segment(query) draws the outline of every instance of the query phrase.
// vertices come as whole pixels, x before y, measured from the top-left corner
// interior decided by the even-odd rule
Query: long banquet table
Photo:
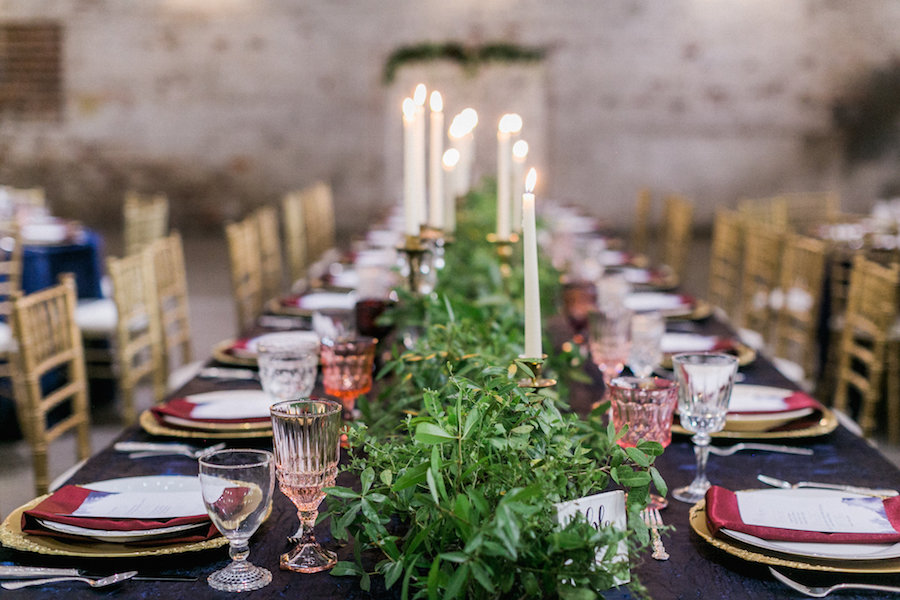
[[[672,500],[662,513],[665,523],[675,528],[662,536],[671,558],[663,562],[650,559],[649,552],[637,558],[632,571],[654,599],[747,598],[787,598],[800,596],[772,579],[765,565],[745,561],[714,548],[692,531],[688,523],[688,505]],[[832,434],[789,442],[812,448],[816,452],[812,457],[758,452],[740,452],[729,457],[710,456],[708,475],[714,483],[733,489],[765,487],[754,479],[759,472],[790,481],[815,480],[900,489],[900,471],[864,440],[840,426]],[[104,574],[134,569],[145,575],[160,574],[197,576],[197,582],[129,582],[103,590],[93,590],[78,582],[15,591],[20,598],[72,597],[161,598],[222,598],[227,595],[207,587],[206,575],[230,562],[225,546],[214,550],[149,558],[115,559],[92,559],[46,556],[0,548],[0,563],[83,568],[91,573]],[[308,575],[278,571],[278,556],[290,547],[285,537],[296,529],[296,512],[286,497],[276,490],[272,514],[251,541],[250,561],[272,569],[274,580],[268,587],[247,594],[254,598],[399,598],[398,589],[386,591],[378,578],[373,578],[373,591],[362,592],[355,578],[331,576],[327,573]],[[177,456],[133,460],[107,446],[72,476],[70,483],[83,483],[115,477],[157,474],[197,474],[197,461]],[[688,483],[695,473],[693,449],[687,436],[677,436],[656,463],[671,488]],[[741,370],[747,383],[790,386],[765,358],[761,357]],[[796,571],[791,572],[804,582],[875,581],[900,585],[900,575],[852,576]],[[582,412],[598,394],[598,385],[572,384],[571,405]],[[222,382],[194,379],[179,394],[256,385],[252,383]],[[158,440],[135,426],[124,431],[118,440]],[[713,318],[690,326],[698,332],[723,332],[724,326]],[[271,447],[270,439],[230,441],[229,446]],[[325,522],[316,527],[319,540],[334,547]],[[623,588],[606,592],[607,598],[633,598],[633,593]],[[566,337],[562,321],[551,323],[555,337]],[[338,484],[353,485],[353,476],[343,472]],[[339,547],[340,559],[350,559],[351,547]],[[871,594],[848,593],[843,598],[873,598]]]

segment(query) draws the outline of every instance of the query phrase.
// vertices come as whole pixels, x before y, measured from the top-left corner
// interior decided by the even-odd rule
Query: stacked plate
[[[233,432],[242,432],[264,434],[268,435],[271,430],[269,408],[272,402],[268,395],[261,390],[225,390],[195,394],[179,398],[175,398],[152,408],[148,412],[157,424],[173,430],[203,433],[226,434]]]
[[[715,336],[675,332],[668,332],[663,335],[660,343],[660,347],[663,354],[662,366],[666,368],[672,368],[671,356],[675,354],[689,352],[722,352],[732,354],[737,357],[740,366],[746,366],[755,360],[756,354],[752,348],[733,339]]]
[[[275,313],[296,314],[308,316],[316,312],[343,311],[352,311],[358,299],[355,291],[341,291],[316,290],[300,295],[294,295],[278,299],[270,307]]]
[[[806,394],[795,390],[766,386],[742,384],[737,384],[733,387],[726,424],[726,429],[733,431],[765,431],[784,426],[796,420],[805,418],[822,409],[821,405],[814,399]]]
[[[710,305],[687,295],[659,292],[636,292],[627,295],[624,304],[630,311],[639,312],[659,311],[665,316],[670,318],[701,319],[708,317],[712,311]]]
[[[213,349],[213,358],[217,361],[226,364],[242,366],[257,366],[257,345],[261,336],[249,338],[242,338],[224,341],[216,345]],[[292,333],[303,336],[308,336],[311,341],[318,343],[319,337],[317,333],[313,331],[292,331]]]

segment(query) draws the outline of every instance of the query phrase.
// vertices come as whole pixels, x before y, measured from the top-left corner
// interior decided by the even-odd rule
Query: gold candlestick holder
[[[545,353],[539,358],[535,358],[520,356],[519,361],[525,364],[531,369],[533,376],[520,379],[518,382],[518,387],[525,388],[531,388],[536,391],[540,389],[556,386],[557,382],[555,379],[542,377],[542,372],[543,364],[548,356]]]
[[[408,268],[407,281],[408,288],[410,292],[417,295],[420,289],[422,273],[421,269],[423,260],[429,248],[423,243],[420,237],[407,234],[404,245],[397,247],[397,250],[405,254]]]
[[[501,261],[500,270],[501,274],[504,278],[508,278],[512,274],[511,261],[513,250],[513,245],[518,242],[519,236],[515,233],[511,233],[509,237],[504,239],[499,237],[494,233],[487,234],[487,241],[495,246],[497,254]]]

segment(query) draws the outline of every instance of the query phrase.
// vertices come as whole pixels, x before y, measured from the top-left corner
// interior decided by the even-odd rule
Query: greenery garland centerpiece
[[[518,372],[529,368],[515,358],[522,351],[522,299],[505,296],[494,249],[484,241],[492,196],[490,190],[470,194],[460,217],[456,244],[448,250],[435,294],[424,298],[404,297],[392,317],[398,327],[415,323],[423,329],[414,346],[386,364],[381,373],[384,391],[377,400],[360,403],[365,419],[350,431],[349,469],[359,476],[360,488],[329,487],[328,515],[334,538],[353,542],[355,561],[338,563],[331,574],[359,576],[361,588],[369,589],[372,575],[382,576],[387,587],[399,586],[402,598],[473,598],[528,597],[593,598],[627,576],[630,561],[614,560],[623,545],[632,558],[648,543],[648,531],[638,513],[647,505],[651,481],[665,494],[666,487],[652,463],[663,450],[657,442],[642,442],[635,448],[619,448],[613,427],[603,423],[604,405],[583,421],[567,410],[555,388],[534,392],[517,386]],[[606,491],[613,484],[627,491],[627,529],[595,528],[582,515],[559,526],[554,504]],[[562,356],[545,365],[555,373],[570,366],[570,357]],[[511,274],[513,281],[521,280],[521,266]],[[559,282],[547,272],[541,283]]]
[[[450,61],[459,64],[468,74],[473,74],[484,64],[503,62],[533,63],[544,59],[546,52],[543,48],[527,47],[505,42],[499,42],[473,46],[466,46],[460,43],[447,41],[442,43],[426,42],[397,48],[388,57],[383,68],[383,81],[387,84],[393,82],[400,67],[410,63],[421,63],[438,60]]]

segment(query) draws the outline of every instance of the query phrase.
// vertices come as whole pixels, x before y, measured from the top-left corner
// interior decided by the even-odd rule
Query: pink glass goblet
[[[321,351],[323,383],[326,394],[338,398],[343,406],[343,419],[352,421],[355,417],[355,402],[358,396],[369,391],[372,385],[375,351],[378,339],[371,337],[352,337],[354,338],[322,339]]]
[[[631,311],[621,307],[612,307],[593,311],[589,315],[589,349],[592,360],[601,372],[605,386],[622,372],[628,359],[630,348],[630,335]]]

